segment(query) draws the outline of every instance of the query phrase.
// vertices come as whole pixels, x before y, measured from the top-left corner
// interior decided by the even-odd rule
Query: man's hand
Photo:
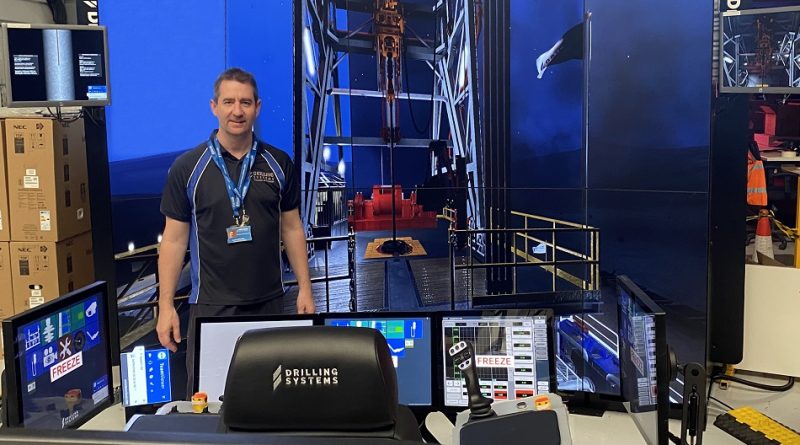
[[[159,309],[159,313],[156,330],[158,335],[158,338],[162,346],[173,352],[177,352],[177,343],[181,343],[180,328],[180,323],[178,315],[174,307],[166,309]]]
[[[313,296],[310,289],[303,289],[301,288],[298,295],[296,303],[297,307],[297,314],[311,314],[315,313],[315,305],[314,301]]]

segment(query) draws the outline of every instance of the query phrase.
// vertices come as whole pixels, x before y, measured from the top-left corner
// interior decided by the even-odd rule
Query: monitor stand
[[[567,396],[564,394],[564,401],[569,413],[573,414],[597,417],[602,417],[607,410],[620,411],[621,403],[603,400],[599,394],[595,393],[579,391]],[[620,407],[612,406],[614,404]]]
[[[683,398],[683,404],[681,426],[681,436],[680,440],[681,444],[687,444],[702,445],[703,433],[705,429],[706,413],[706,372],[704,367],[697,363],[688,363],[683,368],[684,381]],[[687,441],[687,436],[691,437],[691,441]]]

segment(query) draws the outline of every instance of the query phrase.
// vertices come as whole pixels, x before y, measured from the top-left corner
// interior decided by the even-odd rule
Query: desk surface
[[[574,445],[640,445],[644,442],[631,417],[625,413],[607,412],[601,417],[570,415],[569,422]],[[714,396],[736,407],[749,405],[789,427],[800,431],[800,385],[785,393],[774,393],[753,389],[737,384],[732,384],[731,389],[724,391],[715,386]],[[120,405],[113,405],[81,428],[91,430],[121,430],[125,427],[124,410]],[[713,400],[709,407],[709,417],[708,426],[704,436],[704,444],[709,445],[722,445],[734,443],[734,438],[713,425],[714,418],[723,412]],[[779,377],[771,378],[743,375],[742,377],[774,385],[783,383],[786,379]],[[674,433],[679,433],[680,421],[670,420],[670,430]]]
[[[578,415],[570,415],[569,420],[571,436],[575,445],[641,445],[644,441],[631,417],[627,414],[615,412],[607,412],[601,417],[597,417]],[[723,412],[714,406],[711,408],[707,430],[704,435],[704,444],[709,445],[722,445],[732,443],[733,438],[713,425],[714,417]],[[122,409],[118,409],[118,414],[114,420],[107,418],[103,420],[102,415],[97,417],[82,427],[81,430],[121,430],[124,426],[124,414]],[[773,418],[777,417],[785,424],[798,428],[797,419],[792,423],[790,418],[778,416],[774,413],[770,413]],[[680,422],[676,420],[670,420],[670,430],[675,434],[679,434]],[[111,428],[109,422],[115,423],[115,428]],[[112,406],[108,411],[115,410]],[[796,409],[794,415],[798,414]],[[769,411],[764,411],[769,415]]]
[[[782,165],[781,168],[782,171],[795,174],[800,176],[800,165]]]
[[[763,162],[786,163],[800,163],[800,156],[790,157],[786,157],[782,156],[780,151],[771,151],[769,152],[761,152],[761,157]]]

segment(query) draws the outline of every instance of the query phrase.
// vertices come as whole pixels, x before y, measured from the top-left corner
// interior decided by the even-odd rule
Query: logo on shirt
[[[275,183],[276,179],[274,173],[270,172],[255,171],[251,171],[251,180],[256,182],[260,182]]]

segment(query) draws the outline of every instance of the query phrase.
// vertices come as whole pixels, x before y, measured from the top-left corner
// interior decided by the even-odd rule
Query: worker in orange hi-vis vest
[[[763,163],[761,159],[755,157],[752,151],[748,151],[747,189],[747,204],[762,207],[767,205],[767,197],[766,178]]]

